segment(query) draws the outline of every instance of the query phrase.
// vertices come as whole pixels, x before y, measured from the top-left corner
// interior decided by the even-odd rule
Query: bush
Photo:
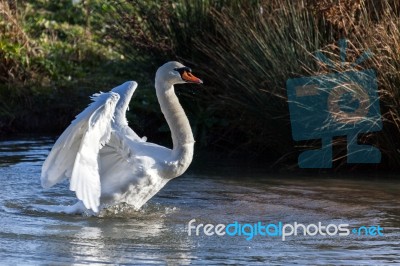
[[[18,2],[14,1],[0,0],[0,100],[2,104],[0,108],[0,135],[17,132],[22,133],[59,133],[67,126],[77,113],[81,111],[89,101],[89,95],[100,90],[105,90],[125,80],[127,75],[126,64],[118,53],[114,50],[112,45],[105,42],[103,36],[106,18],[97,14],[106,10],[111,16],[112,10],[104,1],[90,0],[74,6],[70,0],[54,1],[34,0]]]
[[[131,105],[136,111],[128,116],[138,134],[150,132],[149,139],[169,140],[169,134],[164,125],[154,94],[154,73],[159,65],[170,60],[179,60],[194,68],[196,74],[206,81],[201,89],[186,87],[177,91],[191,122],[198,146],[247,157],[261,157],[292,165],[300,150],[319,146],[318,141],[292,142],[285,84],[288,78],[326,74],[332,70],[317,60],[315,52],[320,51],[335,63],[335,71],[349,70],[350,64],[341,65],[337,41],[344,38],[348,40],[347,62],[353,62],[368,49],[375,55],[359,65],[357,69],[373,68],[377,70],[382,113],[384,125],[382,133],[361,135],[360,142],[377,145],[384,155],[384,163],[380,167],[400,167],[400,158],[398,154],[400,134],[400,104],[399,100],[400,68],[399,46],[400,42],[400,8],[397,0],[318,1],[314,0],[289,1],[267,0],[200,1],[190,0],[167,1],[159,0],[150,2],[141,0],[108,1],[94,0],[83,1],[76,5],[69,0],[55,1],[31,0],[17,6],[13,1],[0,0],[0,56],[1,100],[7,104],[0,106],[0,129],[9,131],[32,130],[51,131],[54,120],[58,122],[56,132],[60,132],[88,101],[87,96],[95,91],[108,89],[127,79],[139,80],[140,89]],[[346,145],[344,138],[335,138],[335,149],[339,156],[335,166],[342,166]],[[52,113],[45,122],[43,112]]]

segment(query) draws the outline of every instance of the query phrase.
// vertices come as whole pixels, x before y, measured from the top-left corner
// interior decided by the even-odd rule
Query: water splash
[[[136,218],[141,219],[144,217],[154,216],[159,217],[163,217],[177,212],[179,208],[173,207],[166,207],[159,204],[145,204],[141,209],[137,210],[133,206],[126,203],[122,203],[120,204],[106,207],[102,209],[98,215],[98,217],[104,218],[108,217],[117,218]]]

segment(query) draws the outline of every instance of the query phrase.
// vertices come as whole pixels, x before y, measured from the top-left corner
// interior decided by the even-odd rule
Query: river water
[[[75,203],[75,195],[68,190],[68,184],[64,183],[48,190],[43,190],[40,185],[41,166],[54,141],[47,139],[0,141],[0,265],[47,265],[162,264],[175,265],[196,264],[213,265],[217,264],[254,265],[279,264],[318,265],[334,264],[351,265],[400,263],[400,183],[393,178],[370,177],[359,180],[344,176],[337,178],[304,176],[300,177],[266,174],[262,171],[243,170],[237,163],[229,167],[211,167],[207,169],[194,167],[186,174],[172,181],[138,212],[134,212],[127,206],[123,205],[105,210],[97,217],[60,214],[44,211],[38,205],[69,205]],[[293,226],[295,222],[308,226],[321,222],[321,226],[347,224],[350,233],[346,235],[304,235],[300,230],[297,236],[288,235],[283,242],[281,235],[274,236],[275,228],[279,228],[279,222]],[[188,223],[191,219],[194,227],[200,224],[231,224],[230,234],[207,236],[201,226],[197,237],[195,228],[188,234]],[[250,226],[240,232],[239,225],[259,223],[263,225],[272,224],[277,227],[269,227],[269,234],[254,234],[250,240]],[[372,230],[367,236],[364,229]],[[332,226],[330,232],[334,233],[336,227]]]

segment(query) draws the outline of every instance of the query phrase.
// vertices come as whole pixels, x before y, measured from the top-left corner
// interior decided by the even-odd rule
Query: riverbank
[[[327,1],[227,1],[177,1],[173,3],[162,1],[122,1],[118,3],[96,0],[84,1],[74,4],[69,0],[63,0],[56,3],[30,0],[22,2],[1,0],[2,14],[0,21],[1,40],[0,45],[0,135],[7,136],[18,134],[60,134],[70,122],[89,102],[89,95],[99,91],[106,91],[127,80],[138,80],[139,87],[131,103],[128,119],[134,130],[157,143],[170,144],[169,132],[158,106],[153,87],[154,73],[159,65],[170,60],[179,60],[193,68],[194,73],[205,81],[201,88],[184,85],[176,91],[190,120],[199,149],[217,151],[229,155],[250,158],[267,158],[282,165],[296,165],[299,151],[320,147],[320,139],[296,142],[292,138],[286,83],[289,78],[320,76],[353,69],[353,63],[368,50],[374,55],[354,67],[356,71],[373,68],[377,74],[377,82],[383,126],[381,131],[360,135],[357,142],[377,146],[382,153],[382,162],[376,168],[389,170],[400,169],[400,91],[400,59],[398,55],[400,36],[398,29],[400,24],[398,1],[342,1],[338,3]],[[334,136],[335,169],[346,168],[346,136]],[[333,67],[318,60],[316,52],[323,54],[333,62]],[[346,40],[346,57],[341,54],[339,40]]]

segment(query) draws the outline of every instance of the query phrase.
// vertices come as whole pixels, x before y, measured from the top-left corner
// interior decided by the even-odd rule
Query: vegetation
[[[27,1],[21,2],[0,0],[0,99],[1,103],[0,112],[0,132],[4,134],[17,133],[58,133],[64,129],[73,118],[88,102],[88,95],[95,91],[108,89],[111,84],[124,80],[125,66],[119,63],[120,54],[113,50],[111,45],[105,44],[99,35],[94,33],[102,31],[102,20],[98,16],[90,19],[88,7],[82,4],[74,6],[71,1]],[[91,5],[92,11],[108,8],[93,0]],[[109,73],[109,68],[113,68],[113,74]]]
[[[150,140],[168,142],[168,132],[159,110],[152,86],[155,69],[164,62],[175,58],[193,67],[196,73],[206,81],[203,88],[187,86],[177,90],[194,129],[198,147],[215,150],[228,154],[237,154],[273,160],[283,164],[295,165],[299,151],[320,145],[319,141],[296,142],[292,140],[286,92],[286,79],[296,77],[322,75],[333,71],[317,59],[315,52],[320,51],[334,62],[336,71],[348,70],[358,57],[369,49],[374,57],[361,63],[356,69],[375,69],[378,74],[378,82],[384,126],[382,132],[362,135],[359,142],[377,145],[383,154],[383,162],[378,168],[392,169],[400,167],[399,145],[400,135],[400,53],[400,6],[396,0],[375,1],[371,0],[343,1],[290,0],[218,1],[205,0],[151,1],[133,0],[115,1],[85,0],[74,5],[71,1],[30,0],[23,3],[0,0],[0,87],[0,128],[1,132],[24,132],[59,133],[88,102],[88,95],[94,91],[105,90],[127,79],[139,80],[141,87],[132,104],[135,111],[129,118],[133,127],[141,134],[146,133]],[[345,138],[335,138],[336,168],[345,165]],[[342,66],[337,41],[344,38],[348,40],[347,63]]]

